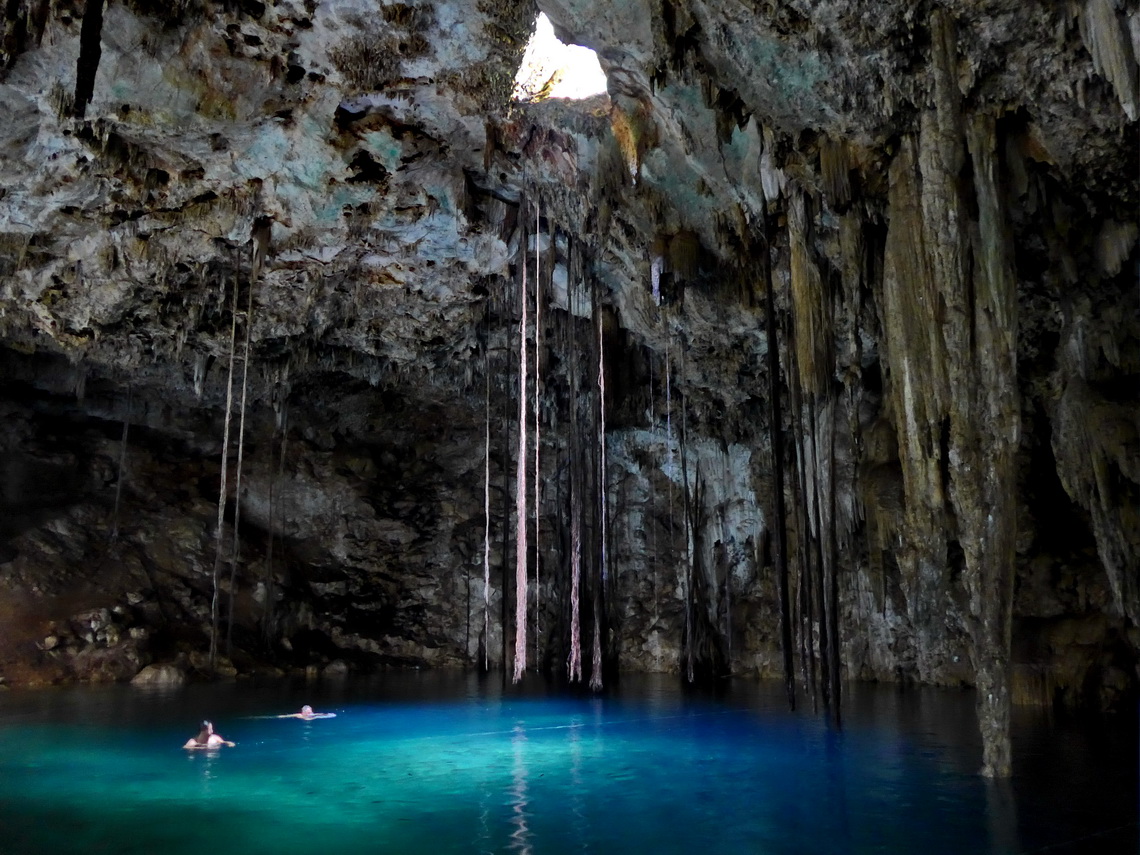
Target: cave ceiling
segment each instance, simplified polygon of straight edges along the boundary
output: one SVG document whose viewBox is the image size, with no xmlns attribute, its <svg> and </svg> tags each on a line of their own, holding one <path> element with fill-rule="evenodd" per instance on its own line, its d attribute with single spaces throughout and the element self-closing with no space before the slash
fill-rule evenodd
<svg viewBox="0 0 1140 855">
<path fill-rule="evenodd" d="M 934 96 L 925 68 L 929 46 L 928 5 L 872 2 L 544 4 L 562 38 L 597 50 L 611 93 L 583 102 L 510 103 L 510 87 L 537 9 L 521 3 L 346 3 L 107 3 L 91 97 L 80 118 L 74 102 L 84 5 L 10 2 L 3 43 L 0 224 L 3 306 L 0 335 L 11 350 L 60 354 L 85 374 L 152 383 L 188 400 L 203 395 L 203 376 L 228 349 L 225 298 L 230 280 L 254 284 L 255 395 L 264 398 L 285 373 L 296 383 L 330 369 L 369 379 L 414 375 L 447 390 L 469 377 L 490 288 L 518 262 L 518 199 L 546 200 L 545 225 L 581 237 L 618 324 L 655 350 L 664 347 L 649 292 L 655 238 L 686 235 L 693 296 L 682 319 L 697 352 L 763 353 L 763 335 L 719 293 L 740 288 L 742 250 L 788 182 L 827 199 L 822 221 L 853 204 L 881 216 L 889 158 Z M 1093 223 L 1127 222 L 1136 204 L 1135 135 L 1121 130 L 1136 114 L 1137 94 L 1112 64 L 1137 35 L 1135 12 L 1109 10 L 1122 26 L 1098 37 L 1087 22 L 1107 1 L 1078 5 L 995 3 L 947 5 L 958 21 L 955 81 L 963 99 L 1016 123 L 1018 156 L 1077 195 Z M 698 384 L 734 382 L 734 371 L 709 367 Z M 828 162 L 839 160 L 844 175 L 838 192 Z M 221 388 L 205 379 L 207 400 Z M 725 387 L 713 399 L 733 401 Z"/>
</svg>

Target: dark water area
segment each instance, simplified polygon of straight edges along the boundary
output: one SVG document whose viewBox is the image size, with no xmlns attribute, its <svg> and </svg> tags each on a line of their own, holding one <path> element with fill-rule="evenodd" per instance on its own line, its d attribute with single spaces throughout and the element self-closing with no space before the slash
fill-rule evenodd
<svg viewBox="0 0 1140 855">
<path fill-rule="evenodd" d="M 983 780 L 973 692 L 872 686 L 849 687 L 841 732 L 810 712 L 788 713 L 778 684 L 736 680 L 715 696 L 683 692 L 675 677 L 627 677 L 600 697 L 554 690 L 530 676 L 521 688 L 503 688 L 500 678 L 420 671 L 338 683 L 217 684 L 154 693 L 120 685 L 0 693 L 0 854 L 57 855 L 64 853 L 247 855 L 394 853 L 762 853 L 766 855 L 844 853 L 1035 853 L 1095 855 L 1138 852 L 1137 718 L 1068 722 L 1019 709 L 1014 722 L 1014 778 L 1002 784 Z M 204 717 L 237 746 L 208 751 L 182 749 Z M 314 721 L 274 718 L 306 703 L 337 718 Z"/>
</svg>

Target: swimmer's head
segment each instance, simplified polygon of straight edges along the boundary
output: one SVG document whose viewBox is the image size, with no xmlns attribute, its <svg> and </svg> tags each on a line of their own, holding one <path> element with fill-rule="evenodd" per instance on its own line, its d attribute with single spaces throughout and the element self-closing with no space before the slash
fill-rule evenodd
<svg viewBox="0 0 1140 855">
<path fill-rule="evenodd" d="M 313 711 L 312 707 L 308 705 L 304 705 L 301 709 L 301 713 L 304 715 L 312 715 Z"/>
</svg>

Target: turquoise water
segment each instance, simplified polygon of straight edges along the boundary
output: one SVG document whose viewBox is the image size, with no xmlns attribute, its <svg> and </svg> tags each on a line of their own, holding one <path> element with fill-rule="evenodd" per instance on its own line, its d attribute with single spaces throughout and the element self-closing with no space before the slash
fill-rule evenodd
<svg viewBox="0 0 1140 855">
<path fill-rule="evenodd" d="M 717 697 L 685 695 L 671 678 L 626 680 L 606 697 L 570 696 L 547 690 L 503 690 L 499 680 L 444 674 L 392 674 L 374 680 L 321 686 L 196 686 L 161 695 L 119 686 L 0 694 L 0 854 L 19 855 L 70 853 L 160 853 L 164 855 L 419 853 L 898 853 L 1127 852 L 1136 850 L 1136 734 L 1099 728 L 1092 734 L 1036 719 L 1018 724 L 1013 785 L 995 788 L 976 775 L 981 761 L 971 693 L 862 688 L 849 697 L 844 730 L 837 733 L 811 713 L 788 714 L 776 686 L 738 681 Z M 181 749 L 205 716 L 237 747 L 207 752 Z M 309 722 L 262 717 L 296 711 L 304 702 L 338 717 Z"/>
</svg>

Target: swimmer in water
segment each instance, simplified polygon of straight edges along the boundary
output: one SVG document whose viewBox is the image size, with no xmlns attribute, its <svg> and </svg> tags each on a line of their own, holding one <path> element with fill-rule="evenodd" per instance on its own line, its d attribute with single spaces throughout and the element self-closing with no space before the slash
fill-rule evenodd
<svg viewBox="0 0 1140 855">
<path fill-rule="evenodd" d="M 215 748 L 223 746 L 233 747 L 235 743 L 224 739 L 221 735 L 214 732 L 212 723 L 207 720 L 202 722 L 202 725 L 198 735 L 187 741 L 184 746 L 185 749 L 198 749 Z"/>
<path fill-rule="evenodd" d="M 310 720 L 336 717 L 336 713 L 318 713 L 313 711 L 312 706 L 305 705 L 301 708 L 300 712 L 278 716 L 278 718 L 296 718 L 304 720 Z"/>
</svg>

